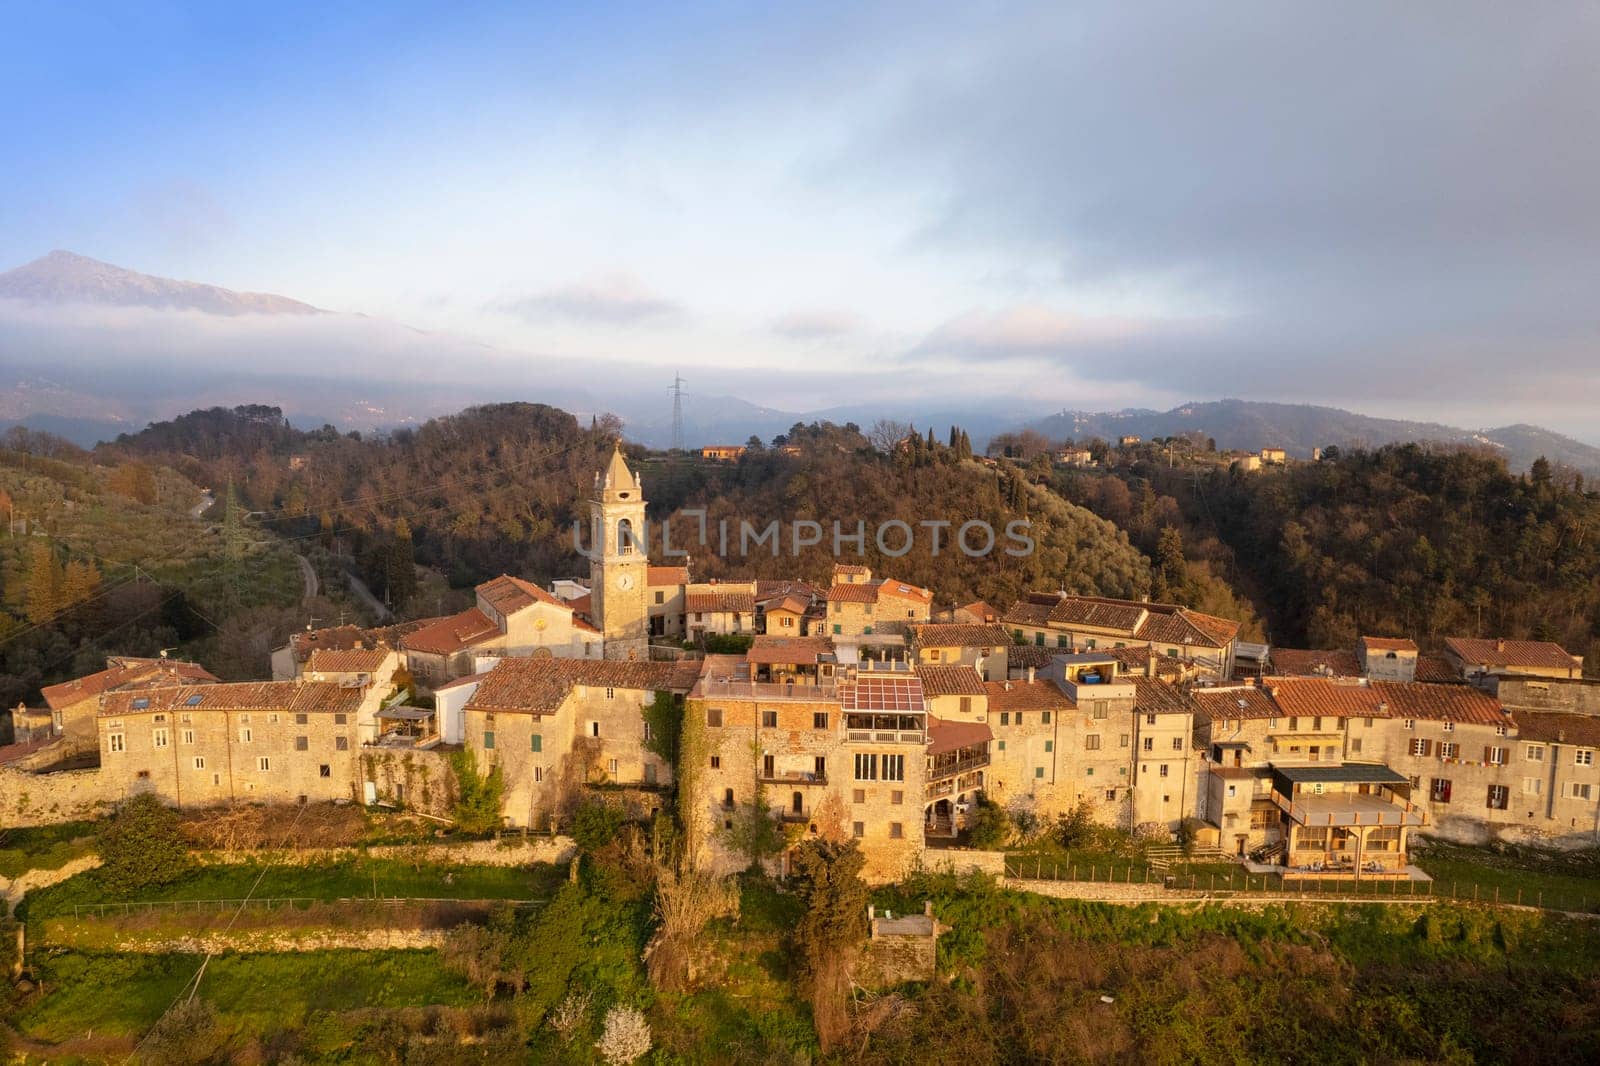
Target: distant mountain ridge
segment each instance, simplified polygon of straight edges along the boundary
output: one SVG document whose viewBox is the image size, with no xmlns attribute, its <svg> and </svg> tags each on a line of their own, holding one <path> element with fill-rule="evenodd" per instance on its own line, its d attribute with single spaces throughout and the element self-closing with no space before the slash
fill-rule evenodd
<svg viewBox="0 0 1600 1066">
<path fill-rule="evenodd" d="M 274 294 L 239 292 L 216 286 L 143 274 L 71 252 L 57 250 L 24 265 L 0 274 L 0 298 L 36 303 L 59 304 L 71 303 L 197 311 L 221 315 L 264 314 L 326 314 L 312 305 Z"/>
<path fill-rule="evenodd" d="M 1541 455 L 1553 462 L 1566 464 L 1591 477 L 1600 477 L 1600 449 L 1535 425 L 1520 424 L 1474 431 L 1444 424 L 1375 417 L 1324 406 L 1225 399 L 1221 401 L 1188 403 L 1164 412 L 1140 409 L 1105 412 L 1064 411 L 1027 425 L 1051 438 L 1081 440 L 1096 436 L 1113 441 L 1120 436 L 1167 437 L 1197 430 L 1215 439 L 1219 448 L 1255 450 L 1271 446 L 1286 448 L 1290 455 L 1307 459 L 1314 448 L 1330 445 L 1347 446 L 1429 441 L 1488 447 L 1501 452 L 1511 470 L 1524 471 Z"/>
</svg>

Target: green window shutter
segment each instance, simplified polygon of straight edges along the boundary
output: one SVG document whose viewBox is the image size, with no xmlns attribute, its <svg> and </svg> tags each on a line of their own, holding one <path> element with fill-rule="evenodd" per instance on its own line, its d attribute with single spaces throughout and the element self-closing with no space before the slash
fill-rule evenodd
<svg viewBox="0 0 1600 1066">
<path fill-rule="evenodd" d="M 533 734 L 531 738 L 531 750 L 536 753 L 542 751 L 542 736 L 539 734 Z"/>
</svg>

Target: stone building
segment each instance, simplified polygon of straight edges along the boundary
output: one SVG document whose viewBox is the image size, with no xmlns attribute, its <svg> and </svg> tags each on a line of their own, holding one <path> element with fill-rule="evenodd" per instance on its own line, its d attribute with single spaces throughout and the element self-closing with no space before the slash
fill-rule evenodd
<svg viewBox="0 0 1600 1066">
<path fill-rule="evenodd" d="M 196 685 L 215 683 L 218 679 L 196 663 L 171 660 L 112 656 L 107 659 L 105 669 L 86 676 L 43 688 L 41 693 L 50 713 L 50 725 L 53 736 L 66 739 L 70 745 L 91 748 L 99 741 L 96 719 L 103 696 L 111 693 L 134 691 L 185 684 Z"/>
<path fill-rule="evenodd" d="M 711 655 L 687 703 L 683 726 L 680 807 L 697 865 L 730 873 L 749 862 L 739 848 L 746 818 L 770 818 L 784 830 L 785 844 L 772 863 L 786 870 L 788 849 L 807 836 L 858 840 L 866 857 L 865 877 L 878 882 L 897 879 L 917 864 L 924 847 L 922 803 L 926 786 L 927 704 L 919 678 L 904 672 L 876 674 L 865 670 L 855 677 L 812 685 L 763 683 L 753 680 L 744 657 Z"/>
<path fill-rule="evenodd" d="M 1455 665 L 1464 679 L 1477 683 L 1493 677 L 1511 676 L 1574 679 L 1582 677 L 1583 659 L 1568 652 L 1558 644 L 1545 641 L 1495 639 L 1447 638 L 1444 647 L 1445 656 Z"/>
<path fill-rule="evenodd" d="M 1284 840 L 1284 823 L 1271 812 L 1271 792 L 1263 783 L 1274 769 L 1288 766 L 1376 764 L 1399 774 L 1406 787 L 1389 790 L 1405 808 L 1418 814 L 1429 832 L 1468 843 L 1494 839 L 1572 846 L 1596 840 L 1600 778 L 1595 777 L 1593 739 L 1600 737 L 1594 717 L 1556 712 L 1508 712 L 1494 696 L 1468 685 L 1319 678 L 1268 678 L 1260 685 L 1196 690 L 1192 696 L 1201 709 L 1195 736 L 1208 758 L 1204 772 L 1205 815 L 1229 851 L 1254 850 Z"/>
<path fill-rule="evenodd" d="M 601 632 L 605 658 L 624 661 L 648 660 L 650 590 L 646 506 L 640 479 L 627 465 L 618 442 L 606 470 L 596 475 L 590 502 L 591 593 L 592 613 Z"/>
<path fill-rule="evenodd" d="M 1145 644 L 1164 656 L 1195 661 L 1201 668 L 1223 679 L 1233 674 L 1233 648 L 1240 628 L 1239 623 L 1194 611 L 1179 605 L 1069 595 L 1065 593 L 1032 593 L 1017 602 L 1002 616 L 1001 623 L 1018 642 L 1054 647 L 1063 651 L 1092 651 Z"/>
<path fill-rule="evenodd" d="M 464 705 L 464 741 L 482 773 L 498 765 L 504 780 L 502 813 L 509 826 L 538 826 L 567 811 L 589 788 L 619 786 L 663 789 L 674 781 L 675 769 L 656 744 L 646 712 L 662 693 L 679 704 L 698 674 L 698 662 L 672 663 L 626 662 L 612 660 L 507 658 L 482 675 Z"/>
<path fill-rule="evenodd" d="M 150 792 L 177 807 L 201 807 L 238 802 L 289 803 L 361 799 L 360 724 L 376 715 L 379 693 L 372 687 L 324 682 L 296 681 L 191 685 L 107 694 L 97 714 L 102 774 L 119 783 L 124 795 Z"/>
<path fill-rule="evenodd" d="M 1007 650 L 1012 646 L 1010 634 L 1000 625 L 930 623 L 909 626 L 908 635 L 915 663 L 933 665 L 966 665 L 975 667 L 986 680 L 1006 681 L 1008 674 Z"/>
<path fill-rule="evenodd" d="M 932 594 L 929 590 L 890 578 L 875 578 L 868 567 L 839 564 L 833 568 L 833 584 L 823 597 L 826 604 L 826 635 L 838 637 L 854 637 L 903 634 L 914 624 L 928 622 L 931 612 Z"/>
</svg>

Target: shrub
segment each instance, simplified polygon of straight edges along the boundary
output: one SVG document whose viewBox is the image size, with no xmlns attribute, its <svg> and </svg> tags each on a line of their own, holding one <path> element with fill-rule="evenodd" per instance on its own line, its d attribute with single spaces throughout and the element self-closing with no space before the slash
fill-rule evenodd
<svg viewBox="0 0 1600 1066">
<path fill-rule="evenodd" d="M 458 799 L 452 812 L 457 825 L 465 832 L 472 834 L 486 833 L 501 827 L 501 802 L 504 789 L 503 777 L 499 765 L 492 766 L 488 774 L 480 775 L 477 771 L 474 753 L 469 749 L 451 753 L 450 762 L 457 781 Z"/>
<path fill-rule="evenodd" d="M 1011 827 L 1009 819 L 1004 809 L 984 795 L 980 795 L 973 806 L 969 821 L 969 842 L 973 847 L 983 849 L 995 849 L 1004 845 L 1010 834 Z"/>
<path fill-rule="evenodd" d="M 625 820 L 625 815 L 623 811 L 600 800 L 590 800 L 577 807 L 573 814 L 571 833 L 573 840 L 582 851 L 591 855 L 603 849 L 615 839 Z"/>
<path fill-rule="evenodd" d="M 187 874 L 192 865 L 181 833 L 177 814 L 150 794 L 143 794 L 131 800 L 99 831 L 97 839 L 102 865 L 95 875 L 108 891 L 123 895 L 136 893 L 144 889 L 174 882 Z"/>
<path fill-rule="evenodd" d="M 1056 821 L 1055 834 L 1060 845 L 1069 850 L 1089 847 L 1094 841 L 1096 835 L 1092 804 L 1086 799 L 1078 802 L 1071 810 L 1060 815 Z"/>
</svg>

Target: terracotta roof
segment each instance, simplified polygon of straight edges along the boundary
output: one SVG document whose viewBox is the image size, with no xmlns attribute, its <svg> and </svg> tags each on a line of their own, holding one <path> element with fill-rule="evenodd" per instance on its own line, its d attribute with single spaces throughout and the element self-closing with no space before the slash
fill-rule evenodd
<svg viewBox="0 0 1600 1066">
<path fill-rule="evenodd" d="M 1122 666 L 1125 674 L 1144 673 L 1153 659 L 1155 663 L 1157 676 L 1181 676 L 1195 664 L 1192 658 L 1171 656 L 1155 654 L 1147 643 L 1129 646 L 1098 649 L 1096 651 L 1114 659 Z M 1014 650 L 1010 660 L 1015 661 Z"/>
<path fill-rule="evenodd" d="M 1048 623 L 1052 609 L 1050 605 L 1041 604 L 1027 600 L 1018 600 L 1002 615 L 1001 622 L 1034 627 L 1043 627 Z"/>
<path fill-rule="evenodd" d="M 361 705 L 366 689 L 332 682 L 286 681 L 224 683 L 195 686 L 177 686 L 140 692 L 116 692 L 106 696 L 99 713 L 101 717 L 160 711 L 209 710 L 249 711 L 280 711 L 294 713 L 355 713 Z"/>
<path fill-rule="evenodd" d="M 1359 643 L 1367 649 L 1387 652 L 1388 651 L 1416 653 L 1419 649 L 1415 642 L 1407 638 L 1398 638 L 1362 636 Z"/>
<path fill-rule="evenodd" d="M 804 614 L 812 604 L 810 598 L 797 593 L 792 593 L 765 601 L 764 606 L 765 613 L 770 614 L 780 612 L 786 612 L 796 614 Z"/>
<path fill-rule="evenodd" d="M 834 648 L 832 642 L 824 637 L 789 637 L 758 635 L 753 639 L 752 644 L 746 654 L 746 661 L 752 664 L 814 664 L 823 656 L 833 653 Z"/>
<path fill-rule="evenodd" d="M 867 575 L 871 572 L 869 567 L 862 565 L 835 563 L 832 568 L 832 572 L 836 575 Z"/>
<path fill-rule="evenodd" d="M 522 579 L 503 574 L 496 578 L 476 586 L 475 593 L 504 617 L 539 603 L 555 606 L 565 610 L 571 610 L 570 605 L 535 585 Z"/>
<path fill-rule="evenodd" d="M 954 613 L 959 614 L 963 612 L 977 619 L 983 624 L 991 624 L 997 622 L 1000 617 L 1000 612 L 984 600 L 975 600 L 970 603 L 958 606 L 954 609 Z"/>
<path fill-rule="evenodd" d="M 1076 625 L 1131 631 L 1144 619 L 1147 605 L 1128 601 L 1113 601 L 1066 596 L 1060 599 L 1050 611 L 1049 620 L 1055 624 Z"/>
<path fill-rule="evenodd" d="M 1138 677 L 1130 678 L 1136 688 L 1135 711 L 1145 714 L 1182 714 L 1197 715 L 1200 709 L 1187 692 L 1173 684 L 1158 678 Z"/>
<path fill-rule="evenodd" d="M 925 693 L 920 678 L 901 674 L 877 676 L 865 672 L 854 680 L 842 682 L 839 687 L 839 700 L 841 709 L 851 711 L 914 712 L 919 713 L 926 710 Z"/>
<path fill-rule="evenodd" d="M 938 755 L 985 743 L 994 740 L 991 728 L 986 724 L 974 722 L 949 721 L 930 716 L 927 729 L 929 741 L 926 751 L 927 755 Z"/>
<path fill-rule="evenodd" d="M 1446 683 L 1464 683 L 1459 670 L 1451 661 L 1443 656 L 1430 654 L 1420 654 L 1417 658 L 1414 679 L 1419 682 Z"/>
<path fill-rule="evenodd" d="M 1557 743 L 1588 747 L 1600 747 L 1600 717 L 1587 715 L 1549 712 L 1535 712 L 1519 711 L 1516 716 L 1519 739 Z"/>
<path fill-rule="evenodd" d="M 932 594 L 930 590 L 893 579 L 883 579 L 874 583 L 880 597 L 888 597 L 910 601 L 922 604 L 931 603 Z"/>
<path fill-rule="evenodd" d="M 1446 649 L 1464 661 L 1489 668 L 1506 667 L 1555 669 L 1563 672 L 1581 669 L 1582 662 L 1555 643 L 1542 641 L 1477 639 L 1473 638 L 1447 638 L 1445 642 Z"/>
<path fill-rule="evenodd" d="M 593 597 L 591 592 L 566 601 L 575 614 L 579 614 L 587 616 L 592 614 Z"/>
<path fill-rule="evenodd" d="M 1263 686 L 1284 714 L 1292 716 L 1373 717 L 1428 719 L 1481 724 L 1499 724 L 1508 720 L 1497 699 L 1471 686 L 1394 682 L 1353 683 L 1324 678 L 1271 678 L 1263 681 Z"/>
<path fill-rule="evenodd" d="M 647 584 L 652 587 L 682 585 L 689 584 L 689 568 L 685 566 L 649 566 L 647 570 Z"/>
<path fill-rule="evenodd" d="M 402 638 L 401 645 L 409 651 L 438 654 L 453 654 L 480 643 L 500 633 L 498 625 L 475 607 L 455 615 L 431 620 L 425 625 Z"/>
<path fill-rule="evenodd" d="M 869 584 L 854 584 L 842 583 L 831 586 L 824 597 L 829 602 L 875 603 L 877 599 L 877 586 Z"/>
<path fill-rule="evenodd" d="M 1011 634 L 998 625 L 929 623 L 910 626 L 913 642 L 921 647 L 991 647 L 1006 648 L 1012 644 Z"/>
<path fill-rule="evenodd" d="M 1283 714 L 1261 688 L 1252 687 L 1197 689 L 1191 693 L 1191 697 L 1200 709 L 1201 716 L 1213 722 L 1229 719 L 1267 719 L 1279 717 Z"/>
<path fill-rule="evenodd" d="M 698 662 L 676 663 L 635 662 L 566 658 L 504 658 L 480 678 L 480 684 L 465 706 L 469 710 L 554 714 L 575 686 L 610 687 L 639 691 L 688 691 L 698 673 Z"/>
<path fill-rule="evenodd" d="M 1323 650 L 1304 650 L 1272 647 L 1269 652 L 1269 659 L 1273 673 L 1279 676 L 1318 676 L 1361 677 L 1364 672 L 1355 652 L 1343 649 Z"/>
<path fill-rule="evenodd" d="M 1239 623 L 1189 610 L 1182 607 L 1166 608 L 1162 605 L 1152 605 L 1152 611 L 1134 632 L 1134 638 L 1162 643 L 1208 646 L 1220 648 L 1234 640 L 1240 627 Z"/>
<path fill-rule="evenodd" d="M 289 635 L 288 642 L 296 661 L 304 663 L 312 652 L 320 648 L 335 649 L 350 649 L 359 644 L 370 647 L 385 644 L 397 644 L 407 634 L 421 628 L 433 620 L 424 619 L 384 627 L 370 628 L 348 625 L 296 632 Z"/>
<path fill-rule="evenodd" d="M 371 674 L 377 672 L 393 652 L 387 648 L 349 650 L 319 649 L 313 652 L 306 665 L 307 672 L 348 673 L 362 673 Z"/>
<path fill-rule="evenodd" d="M 922 681 L 927 696 L 986 696 L 983 679 L 972 666 L 930 665 L 920 665 L 915 668 L 917 675 Z"/>
<path fill-rule="evenodd" d="M 1271 677 L 1262 680 L 1261 685 L 1284 716 L 1365 717 L 1392 717 L 1384 705 L 1386 701 L 1380 691 L 1374 686 L 1351 680 L 1342 681 L 1318 677 Z"/>
<path fill-rule="evenodd" d="M 1071 628 L 1084 627 L 1125 632 L 1136 639 L 1163 643 L 1223 647 L 1237 637 L 1239 623 L 1194 611 L 1179 605 L 1051 593 L 1034 593 L 1012 606 L 1001 621 L 1029 625 Z"/>
<path fill-rule="evenodd" d="M 755 609 L 754 595 L 748 591 L 726 591 L 700 592 L 686 593 L 685 610 L 691 613 L 753 613 Z"/>
<path fill-rule="evenodd" d="M 1031 682 L 1014 680 L 1003 682 L 985 682 L 984 686 L 988 696 L 990 712 L 1028 710 L 1052 710 L 1069 711 L 1075 709 L 1074 703 L 1053 681 L 1037 680 Z"/>
<path fill-rule="evenodd" d="M 1025 668 L 1031 666 L 1037 669 L 1042 669 L 1050 665 L 1056 655 L 1065 653 L 1063 649 L 1032 645 L 1020 645 L 1012 644 L 1007 649 L 1007 657 L 1008 667 L 1017 668 Z"/>
<path fill-rule="evenodd" d="M 43 688 L 42 695 L 47 705 L 53 710 L 59 710 L 106 693 L 125 690 L 177 685 L 185 683 L 196 684 L 215 683 L 218 679 L 197 664 L 183 661 L 122 659 L 117 661 L 124 664 L 111 667 L 85 677 Z"/>
<path fill-rule="evenodd" d="M 1453 721 L 1472 724 L 1509 724 L 1509 718 L 1496 698 L 1478 689 L 1464 685 L 1442 685 L 1419 683 L 1376 682 L 1372 684 L 1388 704 L 1390 717 Z"/>
</svg>

